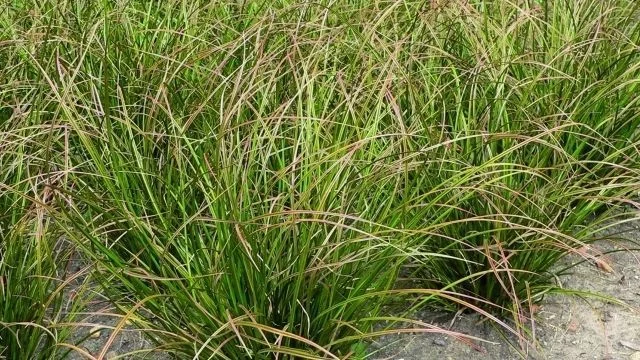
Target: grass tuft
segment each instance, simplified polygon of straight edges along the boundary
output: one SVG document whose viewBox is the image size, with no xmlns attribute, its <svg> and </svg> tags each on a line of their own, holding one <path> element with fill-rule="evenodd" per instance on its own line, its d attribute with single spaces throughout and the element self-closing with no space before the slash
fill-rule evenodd
<svg viewBox="0 0 640 360">
<path fill-rule="evenodd" d="M 53 240 L 61 230 L 96 265 L 91 274 L 123 314 L 123 320 L 97 357 L 104 357 L 127 320 L 146 330 L 161 348 L 179 358 L 343 358 L 364 356 L 363 340 L 388 330 L 374 330 L 375 321 L 391 319 L 381 309 L 389 300 L 411 294 L 420 298 L 416 304 L 477 311 L 506 327 L 520 328 L 530 314 L 530 307 L 554 286 L 556 262 L 596 239 L 601 229 L 626 220 L 640 188 L 640 121 L 638 81 L 640 77 L 640 5 L 634 0 L 514 1 L 497 0 L 308 2 L 274 1 L 111 2 L 16 1 L 2 15 L 0 59 L 10 64 L 0 72 L 0 116 L 15 120 L 14 112 L 29 113 L 36 121 L 31 127 L 5 120 L 14 154 L 2 159 L 17 170 L 4 173 L 5 208 L 18 201 L 26 207 L 46 189 L 55 190 L 55 229 L 41 227 L 36 233 Z M 397 289 L 397 277 L 404 266 L 424 289 Z M 24 220 L 14 212 L 6 223 L 38 225 L 38 216 Z M 25 156 L 37 157 L 46 170 L 32 174 Z M 34 153 L 36 138 L 47 131 L 45 150 Z"/>
</svg>

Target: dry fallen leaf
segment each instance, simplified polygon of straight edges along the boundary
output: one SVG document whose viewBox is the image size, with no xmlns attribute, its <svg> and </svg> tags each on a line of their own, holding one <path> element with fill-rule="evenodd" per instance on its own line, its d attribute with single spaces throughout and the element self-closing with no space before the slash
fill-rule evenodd
<svg viewBox="0 0 640 360">
<path fill-rule="evenodd" d="M 609 273 L 613 273 L 614 269 L 609 264 L 602 256 L 598 257 L 594 256 L 595 255 L 590 254 L 591 247 L 587 246 L 583 246 L 574 250 L 576 253 L 584 258 L 593 260 L 598 268 L 603 271 Z"/>
<path fill-rule="evenodd" d="M 606 261 L 601 258 L 595 258 L 596 265 L 599 269 L 608 273 L 612 273 L 615 271 L 614 270 Z"/>
</svg>

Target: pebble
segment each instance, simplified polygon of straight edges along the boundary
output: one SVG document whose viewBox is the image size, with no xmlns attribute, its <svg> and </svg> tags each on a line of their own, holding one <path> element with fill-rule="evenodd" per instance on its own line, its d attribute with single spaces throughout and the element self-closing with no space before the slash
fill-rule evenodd
<svg viewBox="0 0 640 360">
<path fill-rule="evenodd" d="M 95 326 L 91 328 L 89 332 L 91 334 L 90 337 L 91 338 L 99 338 L 101 334 L 100 330 L 103 328 L 100 326 Z"/>
<path fill-rule="evenodd" d="M 441 339 L 434 339 L 433 342 L 436 345 L 441 346 L 445 346 L 447 345 L 445 341 Z"/>
<path fill-rule="evenodd" d="M 631 355 L 630 356 L 629 360 L 640 360 L 640 351 L 638 352 L 636 352 Z"/>
</svg>

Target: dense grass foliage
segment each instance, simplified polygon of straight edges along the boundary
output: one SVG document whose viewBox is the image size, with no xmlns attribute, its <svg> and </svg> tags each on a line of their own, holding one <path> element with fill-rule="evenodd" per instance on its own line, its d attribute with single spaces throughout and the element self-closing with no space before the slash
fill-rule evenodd
<svg viewBox="0 0 640 360">
<path fill-rule="evenodd" d="M 431 59 L 420 74 L 430 73 L 430 91 L 415 91 L 426 96 L 410 103 L 433 104 L 433 109 L 417 117 L 433 116 L 445 138 L 448 151 L 437 160 L 438 176 L 428 176 L 427 167 L 421 166 L 423 176 L 408 197 L 415 203 L 422 202 L 440 207 L 439 211 L 416 204 L 415 208 L 424 224 L 452 224 L 442 227 L 441 236 L 425 243 L 429 250 L 465 258 L 465 263 L 442 258 L 427 259 L 425 270 L 436 283 L 452 284 L 467 275 L 479 274 L 452 287 L 504 305 L 518 303 L 534 293 L 538 285 L 546 285 L 551 275 L 544 272 L 571 248 L 581 247 L 601 225 L 593 216 L 607 217 L 606 207 L 626 200 L 638 187 L 638 146 L 640 118 L 638 108 L 639 50 L 638 5 L 631 2 L 544 1 L 540 6 L 533 2 L 512 3 L 497 1 L 465 6 L 443 6 L 438 16 L 448 27 L 426 43 L 437 43 L 437 51 L 424 49 Z M 432 24 L 427 22 L 413 32 L 433 35 Z"/>
<path fill-rule="evenodd" d="M 69 252 L 56 246 L 60 232 L 52 229 L 49 208 L 53 195 L 52 186 L 61 176 L 47 167 L 49 152 L 46 143 L 50 141 L 52 128 L 37 123 L 37 115 L 22 113 L 17 107 L 9 118 L 2 119 L 0 126 L 0 210 L 0 359 L 53 359 L 58 353 L 57 343 L 63 340 L 68 331 L 57 323 L 66 320 L 62 304 L 62 281 Z"/>
<path fill-rule="evenodd" d="M 552 285 L 551 267 L 557 260 L 592 240 L 601 226 L 617 221 L 622 205 L 639 192 L 640 7 L 632 0 L 573 1 L 303 1 L 252 1 L 129 2 L 15 1 L 0 14 L 0 60 L 9 65 L 0 71 L 0 119 L 15 119 L 13 109 L 36 114 L 38 123 L 23 129 L 22 139 L 33 140 L 31 133 L 49 131 L 50 151 L 44 153 L 32 144 L 5 158 L 12 164 L 24 166 L 23 157 L 37 157 L 64 170 L 50 188 L 56 195 L 56 223 L 97 265 L 93 276 L 130 321 L 149 330 L 162 348 L 180 358 L 343 358 L 365 354 L 358 341 L 367 338 L 389 294 L 438 294 L 410 289 L 391 291 L 402 264 L 411 263 L 427 288 L 442 289 L 459 294 L 424 298 L 442 305 L 477 306 L 522 320 L 528 305 Z M 16 187 L 24 178 L 3 171 L 5 188 L 24 202 L 32 190 Z M 20 127 L 16 121 L 6 121 L 7 132 Z"/>
</svg>

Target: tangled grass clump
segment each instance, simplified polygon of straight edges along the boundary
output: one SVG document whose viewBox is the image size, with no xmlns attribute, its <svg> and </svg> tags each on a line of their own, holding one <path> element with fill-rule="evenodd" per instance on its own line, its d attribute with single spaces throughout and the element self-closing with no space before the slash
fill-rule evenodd
<svg viewBox="0 0 640 360">
<path fill-rule="evenodd" d="M 627 205 L 640 190 L 639 26 L 640 7 L 635 1 L 498 0 L 309 2 L 273 1 L 111 2 L 21 1 L 0 14 L 2 33 L 0 59 L 8 64 L 0 73 L 0 121 L 13 118 L 7 109 L 24 109 L 36 123 L 26 132 L 50 130 L 43 162 L 60 174 L 52 189 L 50 239 L 62 232 L 96 265 L 90 278 L 102 284 L 106 295 L 125 315 L 122 320 L 146 329 L 161 349 L 179 358 L 349 358 L 367 356 L 362 342 L 375 334 L 373 326 L 385 318 L 380 308 L 395 296 L 412 294 L 440 307 L 467 307 L 500 321 L 492 314 L 511 315 L 516 322 L 528 315 L 526 307 L 553 286 L 552 265 L 593 239 L 601 228 L 629 216 Z M 418 264 L 413 274 L 424 280 L 425 289 L 396 289 L 397 274 L 406 263 Z M 4 157 L 13 165 L 38 153 L 34 143 Z M 22 179 L 5 177 L 5 187 L 27 199 L 31 190 L 14 187 Z M 18 123 L 4 121 L 8 132 Z"/>
</svg>

